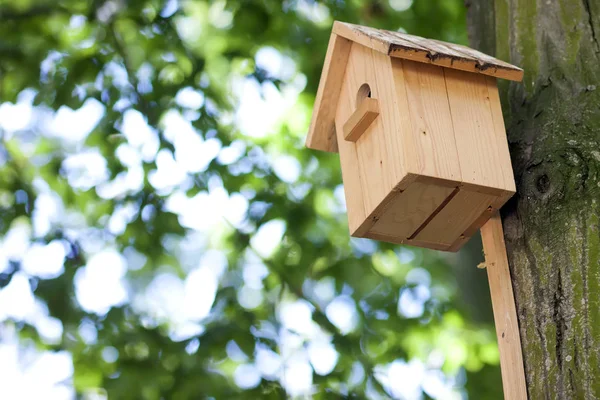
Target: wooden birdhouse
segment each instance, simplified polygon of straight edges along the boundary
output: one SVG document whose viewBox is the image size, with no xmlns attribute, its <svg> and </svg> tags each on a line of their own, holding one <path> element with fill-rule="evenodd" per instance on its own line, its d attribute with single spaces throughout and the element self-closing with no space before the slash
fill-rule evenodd
<svg viewBox="0 0 600 400">
<path fill-rule="evenodd" d="M 496 80 L 500 78 L 520 81 L 524 73 L 521 69 L 466 47 L 389 31 L 379 30 L 335 21 L 328 48 L 307 141 L 308 148 L 332 152 L 339 152 L 351 235 L 442 250 L 456 251 L 516 192 Z"/>
</svg>

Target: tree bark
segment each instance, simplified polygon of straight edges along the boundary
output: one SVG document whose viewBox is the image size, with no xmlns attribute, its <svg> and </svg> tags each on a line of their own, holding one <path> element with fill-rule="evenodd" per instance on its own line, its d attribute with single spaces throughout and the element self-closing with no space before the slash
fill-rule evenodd
<svg viewBox="0 0 600 400">
<path fill-rule="evenodd" d="M 467 0 L 470 39 L 474 47 L 525 69 L 523 83 L 499 82 L 518 194 L 502 209 L 503 219 L 521 335 L 529 399 L 600 399 L 600 63 L 600 0 Z"/>
</svg>

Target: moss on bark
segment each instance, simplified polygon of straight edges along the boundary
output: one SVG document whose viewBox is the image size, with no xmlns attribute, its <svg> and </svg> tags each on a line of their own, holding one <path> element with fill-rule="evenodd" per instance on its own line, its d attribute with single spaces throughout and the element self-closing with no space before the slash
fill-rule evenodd
<svg viewBox="0 0 600 400">
<path fill-rule="evenodd" d="M 545 0 L 487 0 L 490 6 L 485 12 L 468 7 L 471 37 L 494 34 L 495 40 L 473 40 L 474 44 L 482 50 L 525 68 L 524 83 L 503 83 L 501 88 L 511 154 L 517 185 L 517 194 L 502 210 L 521 333 L 529 397 L 535 399 L 600 398 L 600 87 L 599 48 L 595 33 L 600 25 L 600 3 L 589 0 L 549 2 Z M 491 14 L 494 22 L 491 27 L 485 21 Z"/>
</svg>

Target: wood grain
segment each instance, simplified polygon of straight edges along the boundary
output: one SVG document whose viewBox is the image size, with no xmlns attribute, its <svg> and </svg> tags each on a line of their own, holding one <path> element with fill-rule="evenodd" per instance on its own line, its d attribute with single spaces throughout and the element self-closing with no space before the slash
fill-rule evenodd
<svg viewBox="0 0 600 400">
<path fill-rule="evenodd" d="M 501 133 L 497 120 L 498 116 L 494 117 L 492 113 L 491 96 L 488 86 L 487 77 L 452 69 L 444 69 L 447 92 L 451 110 L 457 150 L 459 155 L 462 181 L 468 184 L 472 184 L 510 191 L 514 191 L 515 187 L 506 136 L 502 126 Z"/>
<path fill-rule="evenodd" d="M 461 180 L 461 173 L 459 159 L 454 136 L 454 132 L 448 99 L 445 89 L 445 81 L 443 68 L 432 65 L 426 65 L 406 60 L 393 59 L 392 64 L 395 75 L 396 84 L 400 85 L 399 81 L 403 79 L 407 97 L 408 113 L 410 117 L 412 129 L 411 133 L 416 150 L 413 156 L 417 159 L 417 169 L 413 172 L 423 175 L 454 181 L 457 187 Z M 402 76 L 398 76 L 402 69 Z"/>
<path fill-rule="evenodd" d="M 346 77 L 348 84 L 353 87 L 352 96 L 354 102 L 359 87 L 365 82 L 370 85 L 373 97 L 379 101 L 380 115 L 373 122 L 367 134 L 363 135 L 356 144 L 366 212 L 369 216 L 386 198 L 391 192 L 399 189 L 399 185 L 405 182 L 408 172 L 407 164 L 415 150 L 407 139 L 410 134 L 410 123 L 401 104 L 405 99 L 399 99 L 396 95 L 391 59 L 383 54 L 355 43 L 351 52 L 352 66 L 349 65 Z M 369 65 L 366 60 L 371 61 Z"/>
<path fill-rule="evenodd" d="M 380 106 L 382 113 L 384 140 L 382 144 L 386 150 L 388 167 L 393 169 L 388 173 L 394 182 L 394 190 L 404 190 L 409 186 L 401 186 L 410 182 L 420 174 L 414 174 L 409 171 L 417 171 L 419 163 L 417 158 L 418 144 L 414 139 L 411 119 L 408 110 L 408 102 L 403 71 L 393 64 L 394 60 L 379 52 L 372 50 L 373 56 L 376 63 L 387 66 L 384 68 L 379 68 L 376 72 L 378 86 L 385 92 L 387 101 L 384 105 L 383 99 L 380 99 Z M 414 176 L 408 180 L 406 176 Z"/>
<path fill-rule="evenodd" d="M 499 167 L 503 177 L 504 184 L 504 188 L 507 192 L 502 197 L 508 196 L 505 201 L 509 198 L 516 192 L 516 188 L 510 155 L 508 145 L 505 126 L 502 112 L 502 108 L 496 79 L 492 77 L 485 77 L 489 99 L 489 104 L 492 116 L 494 128 L 494 149 L 496 150 L 498 159 L 503 160 L 502 164 Z M 500 208 L 503 203 L 496 208 Z"/>
<path fill-rule="evenodd" d="M 461 247 L 467 243 L 470 239 L 498 210 L 492 205 L 483 211 L 481 215 L 471 223 L 471 225 L 449 246 L 447 250 L 453 252 L 459 251 Z M 497 197 L 496 199 L 493 201 L 497 201 Z"/>
<path fill-rule="evenodd" d="M 424 38 L 398 32 L 376 29 L 368 27 L 335 21 L 333 28 L 334 33 L 390 56 L 407 59 L 424 63 L 429 63 L 440 66 L 455 69 L 517 81 L 521 81 L 523 77 L 523 70 L 515 66 L 465 46 Z"/>
<path fill-rule="evenodd" d="M 460 190 L 445 206 L 413 239 L 420 241 L 439 243 L 444 245 L 449 248 L 467 229 L 479 216 L 481 216 L 494 200 L 495 196 L 463 190 Z"/>
<path fill-rule="evenodd" d="M 391 235 L 385 235 L 374 232 L 369 232 L 364 235 L 365 238 L 369 238 L 375 240 L 398 244 L 400 244 L 418 247 L 425 248 L 442 251 L 448 251 L 448 246 L 443 244 L 435 243 L 424 242 L 415 240 L 404 239 L 400 237 Z"/>
<path fill-rule="evenodd" d="M 337 152 L 338 148 L 335 129 L 335 116 L 346 67 L 352 43 L 353 42 L 332 32 L 329 42 L 313 110 L 312 118 L 306 141 L 306 146 L 312 149 L 331 152 Z"/>
<path fill-rule="evenodd" d="M 365 98 L 360 104 L 354 113 L 350 117 L 343 127 L 344 137 L 345 140 L 353 142 L 357 142 L 363 133 L 369 128 L 371 124 L 379 114 L 379 104 L 377 100 L 372 98 Z"/>
<path fill-rule="evenodd" d="M 358 158 L 357 145 L 353 142 L 344 140 L 343 131 L 343 124 L 347 121 L 355 107 L 354 100 L 355 94 L 354 90 L 358 88 L 363 82 L 359 84 L 347 79 L 344 79 L 337 103 L 337 109 L 335 121 L 340 158 L 348 218 L 349 228 L 351 234 L 355 234 L 367 218 L 368 214 L 366 210 L 364 199 L 366 187 L 363 187 L 362 183 L 361 171 Z M 348 60 L 349 67 L 352 65 L 349 55 Z"/>
<path fill-rule="evenodd" d="M 347 64 L 336 115 L 336 124 L 347 204 L 350 232 L 354 235 L 361 235 L 365 227 L 371 223 L 366 218 L 373 214 L 406 175 L 403 171 L 402 161 L 398 160 L 397 153 L 401 148 L 402 139 L 394 136 L 394 131 L 399 124 L 394 120 L 396 112 L 393 85 L 378 85 L 378 74 L 391 74 L 391 64 L 388 57 L 375 68 L 375 62 L 373 58 L 373 50 L 353 42 Z M 369 85 L 372 97 L 379 101 L 380 116 L 373 121 L 367 133 L 363 135 L 357 143 L 344 140 L 343 127 L 357 107 L 357 92 L 365 84 Z M 391 136 L 393 142 L 389 142 Z"/>
<path fill-rule="evenodd" d="M 527 393 L 521 343 L 513 291 L 505 244 L 503 230 L 500 216 L 497 212 L 481 229 L 485 260 L 492 301 L 492 305 L 499 349 L 502 379 L 505 399 L 516 400 L 527 400 Z"/>
<path fill-rule="evenodd" d="M 379 217 L 377 221 L 369 231 L 372 233 L 389 236 L 394 236 L 406 239 L 414 233 L 427 219 L 431 214 L 450 194 L 453 190 L 453 188 L 432 185 L 420 182 L 413 182 L 405 191 L 397 194 L 395 198 L 391 201 Z"/>
<path fill-rule="evenodd" d="M 350 233 L 355 236 L 450 251 L 457 251 L 514 192 L 515 186 L 495 78 L 408 60 L 390 57 L 380 50 L 378 35 L 362 36 L 354 42 L 333 33 L 330 46 L 348 54 L 341 58 L 329 54 L 326 63 L 327 76 L 334 74 L 332 84 L 321 82 L 320 90 L 327 92 L 316 98 L 322 105 L 315 110 L 310 132 L 324 137 L 306 140 L 314 145 L 339 148 L 345 189 Z M 316 130 L 322 118 L 329 119 L 332 107 L 336 107 L 334 119 L 335 138 Z M 335 98 L 330 97 L 327 90 L 338 91 Z M 430 47 L 441 52 L 441 44 Z M 449 54 L 457 56 L 458 50 L 454 49 Z"/>
</svg>

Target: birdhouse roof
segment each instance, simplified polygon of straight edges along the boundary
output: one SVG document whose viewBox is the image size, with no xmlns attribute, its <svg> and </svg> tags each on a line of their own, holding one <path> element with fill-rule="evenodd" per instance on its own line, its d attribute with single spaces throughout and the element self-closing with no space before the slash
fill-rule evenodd
<svg viewBox="0 0 600 400">
<path fill-rule="evenodd" d="M 448 68 L 452 68 L 521 82 L 524 71 L 520 68 L 465 46 L 407 34 L 403 33 L 372 28 L 336 21 L 333 28 L 333 33 L 355 42 L 393 57 L 408 59 L 414 61 L 428 63 Z"/>
<path fill-rule="evenodd" d="M 316 99 L 313 116 L 307 140 L 307 147 L 319 150 L 337 152 L 337 144 L 334 123 L 337 101 L 344 76 L 345 67 L 352 41 L 390 56 L 450 68 L 516 81 L 522 81 L 524 71 L 520 68 L 465 46 L 420 37 L 403 33 L 378 29 L 336 21 L 335 20 L 327 52 Z"/>
</svg>

